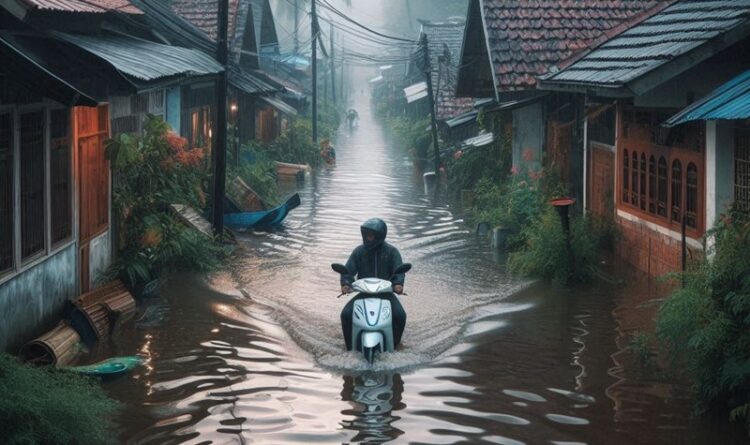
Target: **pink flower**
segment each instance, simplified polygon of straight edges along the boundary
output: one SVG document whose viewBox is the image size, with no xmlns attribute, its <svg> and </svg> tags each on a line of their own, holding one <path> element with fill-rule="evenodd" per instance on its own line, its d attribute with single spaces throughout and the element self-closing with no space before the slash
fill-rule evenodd
<svg viewBox="0 0 750 445">
<path fill-rule="evenodd" d="M 511 175 L 517 175 L 519 172 L 520 171 L 518 167 L 517 166 L 513 166 L 511 169 Z"/>
<path fill-rule="evenodd" d="M 529 162 L 535 160 L 535 154 L 533 150 L 529 148 L 522 150 L 522 157 L 524 161 Z"/>
<path fill-rule="evenodd" d="M 543 176 L 543 171 L 541 170 L 537 171 L 531 171 L 529 172 L 529 176 L 531 180 L 536 181 L 542 178 Z"/>
</svg>

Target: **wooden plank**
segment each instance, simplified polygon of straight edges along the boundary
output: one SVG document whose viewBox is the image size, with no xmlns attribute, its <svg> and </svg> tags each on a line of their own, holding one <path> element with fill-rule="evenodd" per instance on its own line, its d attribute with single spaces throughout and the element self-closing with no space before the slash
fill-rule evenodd
<svg viewBox="0 0 750 445">
<path fill-rule="evenodd" d="M 296 175 L 300 173 L 304 173 L 309 172 L 312 170 L 310 166 L 306 164 L 294 164 L 279 162 L 275 162 L 278 175 Z"/>
<path fill-rule="evenodd" d="M 211 223 L 207 220 L 194 209 L 189 206 L 181 204 L 170 204 L 171 207 L 184 223 L 190 227 L 194 228 L 208 237 L 213 238 L 213 229 Z"/>
<path fill-rule="evenodd" d="M 256 192 L 239 177 L 237 177 L 232 180 L 227 188 L 226 195 L 227 197 L 237 208 L 243 212 L 252 212 L 265 210 L 265 207 L 261 199 Z"/>
</svg>

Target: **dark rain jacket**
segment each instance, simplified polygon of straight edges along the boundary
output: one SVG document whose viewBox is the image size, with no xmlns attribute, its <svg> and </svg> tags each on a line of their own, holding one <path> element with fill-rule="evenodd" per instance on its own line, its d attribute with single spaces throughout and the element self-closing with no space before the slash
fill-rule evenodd
<svg viewBox="0 0 750 445">
<path fill-rule="evenodd" d="M 341 285 L 351 285 L 355 276 L 357 279 L 374 277 L 386 280 L 390 280 L 394 285 L 398 284 L 403 285 L 405 280 L 405 274 L 396 275 L 391 281 L 393 275 L 393 271 L 403 263 L 399 250 L 395 247 L 383 241 L 379 246 L 373 249 L 367 249 L 363 244 L 353 250 L 346 264 L 346 268 L 353 274 L 349 276 L 341 275 Z"/>
</svg>

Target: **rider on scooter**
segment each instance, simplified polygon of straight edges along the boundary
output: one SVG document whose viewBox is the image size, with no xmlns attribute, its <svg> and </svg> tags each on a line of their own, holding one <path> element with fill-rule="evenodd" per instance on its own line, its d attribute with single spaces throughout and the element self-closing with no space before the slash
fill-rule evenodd
<svg viewBox="0 0 750 445">
<path fill-rule="evenodd" d="M 355 248 L 345 266 L 352 275 L 341 275 L 342 293 L 350 293 L 354 279 L 371 278 L 378 278 L 391 281 L 395 294 L 403 294 L 404 274 L 392 275 L 396 268 L 403 264 L 400 253 L 397 248 L 385 242 L 387 231 L 387 224 L 379 218 L 371 218 L 361 225 L 363 244 Z M 392 309 L 394 344 L 399 345 L 406 321 L 406 314 L 397 297 L 393 294 L 382 294 L 381 297 L 390 301 Z M 347 303 L 341 313 L 342 327 L 347 349 L 352 351 L 352 314 L 355 297 Z"/>
</svg>

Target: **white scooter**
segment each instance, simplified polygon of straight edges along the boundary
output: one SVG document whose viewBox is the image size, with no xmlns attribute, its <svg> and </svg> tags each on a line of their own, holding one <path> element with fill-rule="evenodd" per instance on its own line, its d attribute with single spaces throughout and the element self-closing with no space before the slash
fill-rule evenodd
<svg viewBox="0 0 750 445">
<path fill-rule="evenodd" d="M 395 349 L 393 332 L 391 303 L 387 299 L 379 298 L 379 294 L 393 294 L 392 284 L 390 281 L 377 278 L 363 278 L 354 282 L 351 287 L 356 292 L 372 296 L 355 300 L 352 315 L 352 340 L 354 347 L 362 353 L 367 361 L 372 364 L 377 353 L 391 352 Z M 352 275 L 343 264 L 332 264 L 333 270 L 342 275 Z M 394 270 L 394 275 L 407 273 L 412 267 L 410 263 L 405 263 Z"/>
</svg>

